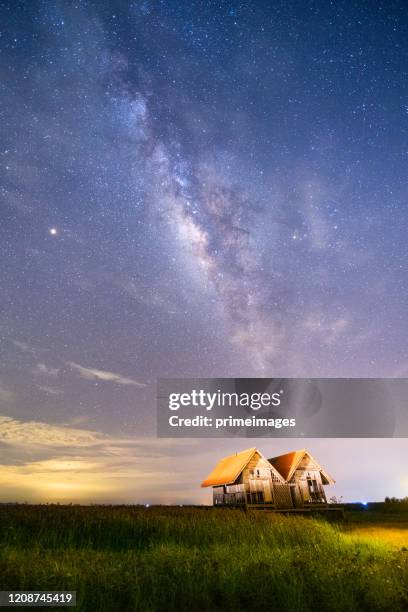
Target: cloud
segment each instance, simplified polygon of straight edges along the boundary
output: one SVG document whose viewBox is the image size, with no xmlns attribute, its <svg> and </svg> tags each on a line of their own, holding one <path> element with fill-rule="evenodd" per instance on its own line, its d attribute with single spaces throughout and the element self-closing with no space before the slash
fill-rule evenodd
<svg viewBox="0 0 408 612">
<path fill-rule="evenodd" d="M 49 350 L 42 348 L 34 347 L 27 343 L 22 341 L 16 340 L 12 340 L 12 344 L 22 352 L 30 356 L 34 359 L 37 360 L 43 357 L 43 355 L 49 352 Z M 45 367 L 43 363 L 42 365 Z"/>
<path fill-rule="evenodd" d="M 34 375 L 35 374 L 41 374 L 49 376 L 56 376 L 59 374 L 60 370 L 59 368 L 53 368 L 48 366 L 43 363 L 38 363 L 33 370 Z"/>
<path fill-rule="evenodd" d="M 89 415 L 85 414 L 81 414 L 83 415 L 77 415 L 70 418 L 66 421 L 61 424 L 64 426 L 74 426 L 83 425 L 91 420 Z"/>
<path fill-rule="evenodd" d="M 155 455 L 161 447 L 173 447 L 177 450 L 186 445 L 194 444 L 194 442 L 186 440 L 164 440 L 153 438 L 127 438 L 109 435 L 95 430 L 76 427 L 72 424 L 86 421 L 87 417 L 75 417 L 71 420 L 69 425 L 48 423 L 33 420 L 27 421 L 0 414 L 0 443 L 12 446 L 18 446 L 23 457 L 25 448 L 28 451 L 34 449 L 54 447 L 64 452 L 71 449 L 77 452 L 78 448 L 85 449 L 98 449 L 98 452 L 115 455 L 127 447 L 140 452 L 144 455 L 149 454 Z"/>
<path fill-rule="evenodd" d="M 0 419 L 0 444 L 1 452 L 0 475 L 0 501 L 20 501 L 43 502 L 56 501 L 92 503 L 143 502 L 173 503 L 187 501 L 186 495 L 193 495 L 193 491 L 184 490 L 183 482 L 186 477 L 195 484 L 194 489 L 199 492 L 200 472 L 196 473 L 191 464 L 181 472 L 177 468 L 180 462 L 180 456 L 191 455 L 191 448 L 197 442 L 189 440 L 168 440 L 144 437 L 126 438 L 111 436 L 92 430 L 35 421 L 23 421 L 2 415 Z"/>
<path fill-rule="evenodd" d="M 65 365 L 79 374 L 82 379 L 93 381 L 98 380 L 106 382 L 113 382 L 122 385 L 132 385 L 142 388 L 147 384 L 114 372 L 92 367 L 84 366 L 73 361 L 65 361 Z M 50 378 L 56 378 L 62 373 L 62 368 L 50 366 L 40 361 L 32 368 L 32 372 L 35 379 L 39 377 Z M 37 351 L 24 342 L 17 341 L 13 341 L 14 345 L 24 352 L 37 358 Z M 40 383 L 36 384 L 37 387 L 45 392 L 53 394 L 59 394 L 63 392 L 51 385 L 44 385 Z M 1 387 L 0 389 L 0 400 L 1 398 Z M 57 361 L 62 361 L 59 357 Z"/>
<path fill-rule="evenodd" d="M 71 428 L 34 421 L 22 421 L 6 416 L 0 416 L 0 443 L 15 445 L 44 446 L 72 446 L 79 447 L 94 444 L 101 440 L 100 435 L 95 432 Z"/>
<path fill-rule="evenodd" d="M 74 362 L 70 361 L 65 363 L 71 368 L 78 372 L 80 377 L 86 380 L 99 380 L 107 382 L 112 382 L 123 385 L 134 385 L 138 387 L 145 387 L 146 384 L 128 377 L 112 372 L 89 367 L 86 367 Z"/>
<path fill-rule="evenodd" d="M 44 385 L 36 384 L 36 387 L 48 395 L 62 395 L 63 391 L 60 389 L 46 385 Z"/>
<path fill-rule="evenodd" d="M 36 351 L 26 343 L 20 341 L 14 340 L 12 341 L 15 346 L 23 352 L 26 353 L 34 355 L 36 355 Z"/>
</svg>

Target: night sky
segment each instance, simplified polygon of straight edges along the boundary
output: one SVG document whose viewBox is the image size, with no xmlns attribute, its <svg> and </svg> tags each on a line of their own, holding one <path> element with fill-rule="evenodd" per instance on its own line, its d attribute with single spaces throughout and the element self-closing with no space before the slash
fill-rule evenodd
<svg viewBox="0 0 408 612">
<path fill-rule="evenodd" d="M 0 494 L 2 500 L 168 502 L 209 501 L 198 485 L 220 456 L 251 446 L 249 440 L 158 440 L 155 436 L 155 382 L 158 377 L 215 376 L 400 377 L 408 375 L 407 177 L 408 145 L 408 8 L 406 2 L 294 1 L 247 2 L 111 1 L 16 1 L 0 3 Z M 408 455 L 408 440 L 301 440 L 338 481 L 334 492 L 350 499 L 408 495 L 408 478 L 399 457 Z M 256 441 L 267 456 L 293 449 L 294 440 Z M 382 458 L 375 475 L 372 468 L 373 456 Z"/>
</svg>

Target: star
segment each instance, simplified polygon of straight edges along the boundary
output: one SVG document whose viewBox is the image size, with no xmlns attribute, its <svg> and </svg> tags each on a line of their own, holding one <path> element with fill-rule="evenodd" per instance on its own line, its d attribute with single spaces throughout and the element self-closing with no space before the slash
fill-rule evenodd
<svg viewBox="0 0 408 612">
<path fill-rule="evenodd" d="M 57 236 L 58 235 L 58 231 L 56 227 L 51 227 L 49 230 L 49 234 L 53 236 Z"/>
</svg>

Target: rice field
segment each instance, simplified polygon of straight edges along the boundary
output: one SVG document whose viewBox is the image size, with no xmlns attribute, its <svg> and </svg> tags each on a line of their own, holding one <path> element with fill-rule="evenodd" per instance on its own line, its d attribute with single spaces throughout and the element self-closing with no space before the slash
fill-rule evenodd
<svg viewBox="0 0 408 612">
<path fill-rule="evenodd" d="M 270 513 L 208 508 L 73 506 L 43 505 L 0 505 L 0 590 L 77 590 L 77 609 L 87 611 L 131 610 L 144 611 L 224 610 L 331 611 L 404 611 L 408 609 L 408 518 L 405 514 L 396 518 L 383 515 L 363 517 L 350 512 L 344 522 L 330 523 L 322 519 L 278 515 Z"/>
</svg>

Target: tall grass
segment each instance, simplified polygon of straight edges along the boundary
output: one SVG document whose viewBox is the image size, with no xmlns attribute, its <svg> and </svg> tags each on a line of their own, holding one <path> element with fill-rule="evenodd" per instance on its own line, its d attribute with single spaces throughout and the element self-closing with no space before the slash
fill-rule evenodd
<svg viewBox="0 0 408 612">
<path fill-rule="evenodd" d="M 0 589 L 76 590 L 79 610 L 136 610 L 147 611 L 220 610 L 339 611 L 370 610 L 408 610 L 408 553 L 379 542 L 362 541 L 340 527 L 321 520 L 256 512 L 249 513 L 229 509 L 102 507 L 26 506 L 0 506 Z"/>
</svg>

